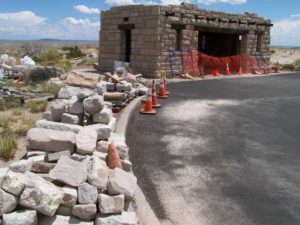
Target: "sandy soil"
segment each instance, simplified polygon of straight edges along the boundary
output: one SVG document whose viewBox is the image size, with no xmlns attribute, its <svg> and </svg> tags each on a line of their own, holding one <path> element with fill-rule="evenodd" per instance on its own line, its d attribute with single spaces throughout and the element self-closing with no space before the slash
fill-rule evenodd
<svg viewBox="0 0 300 225">
<path fill-rule="evenodd" d="M 273 48 L 270 50 L 274 50 L 275 52 L 271 57 L 271 62 L 274 63 L 279 62 L 277 63 L 284 64 L 293 64 L 296 60 L 300 59 L 300 48 Z"/>
</svg>

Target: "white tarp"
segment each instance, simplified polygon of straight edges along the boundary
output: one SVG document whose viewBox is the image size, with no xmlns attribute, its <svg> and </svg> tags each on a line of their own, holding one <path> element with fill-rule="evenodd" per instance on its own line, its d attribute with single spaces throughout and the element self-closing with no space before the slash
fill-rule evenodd
<svg viewBox="0 0 300 225">
<path fill-rule="evenodd" d="M 34 60 L 32 60 L 32 58 L 28 56 L 23 57 L 25 58 L 20 59 L 21 64 L 25 66 L 31 67 L 35 67 L 36 65 Z"/>
<path fill-rule="evenodd" d="M 0 64 L 5 64 L 11 66 L 15 66 L 16 64 L 16 59 L 13 57 L 8 56 L 7 54 L 2 54 L 4 55 L 0 55 Z"/>
</svg>

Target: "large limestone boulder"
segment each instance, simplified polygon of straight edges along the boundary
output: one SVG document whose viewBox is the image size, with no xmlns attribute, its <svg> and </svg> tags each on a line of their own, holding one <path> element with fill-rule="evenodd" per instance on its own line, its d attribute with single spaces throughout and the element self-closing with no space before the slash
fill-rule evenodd
<svg viewBox="0 0 300 225">
<path fill-rule="evenodd" d="M 94 186 L 101 190 L 105 190 L 107 185 L 108 179 L 108 174 L 109 174 L 106 162 L 101 159 L 97 157 L 94 157 L 90 172 L 89 171 L 88 178 L 88 182 Z"/>
<path fill-rule="evenodd" d="M 68 75 L 66 82 L 68 85 L 75 86 L 91 88 L 93 89 L 96 88 L 97 84 L 100 80 L 100 76 L 98 74 L 92 73 L 88 73 L 80 72 L 80 74 L 75 72 L 70 72 Z"/>
<path fill-rule="evenodd" d="M 88 157 L 81 161 L 78 161 L 71 158 L 67 156 L 61 156 L 56 166 L 50 171 L 49 176 L 51 179 L 60 181 L 66 184 L 74 187 L 78 187 L 80 184 L 84 183 L 87 179 L 89 159 Z"/>
<path fill-rule="evenodd" d="M 58 97 L 60 99 L 70 99 L 74 96 L 76 96 L 77 97 L 79 101 L 83 99 L 93 95 L 97 93 L 92 89 L 79 87 L 67 86 L 62 88 L 61 88 L 59 92 Z"/>
<path fill-rule="evenodd" d="M 96 90 L 97 88 L 97 92 L 99 95 L 103 95 L 106 91 L 107 92 L 106 84 L 102 81 L 98 83 L 97 82 Z"/>
<path fill-rule="evenodd" d="M 29 178 L 30 182 L 27 183 L 25 188 L 20 197 L 20 205 L 29 208 L 34 209 L 41 213 L 45 215 L 52 216 L 54 215 L 64 196 L 64 192 L 58 187 L 35 174 L 30 172 L 26 172 L 25 175 Z"/>
<path fill-rule="evenodd" d="M 66 131 L 70 131 L 76 133 L 78 133 L 83 127 L 78 125 L 74 125 L 62 123 L 50 121 L 44 120 L 39 120 L 37 121 L 36 122 L 36 128 L 53 129 L 53 130 Z"/>
<path fill-rule="evenodd" d="M 61 120 L 61 118 L 62 114 L 66 112 L 66 101 L 62 100 L 57 100 L 51 103 L 51 114 L 52 120 L 56 122 L 60 122 Z"/>
<path fill-rule="evenodd" d="M 40 162 L 33 162 L 32 166 L 30 171 L 32 172 L 39 173 L 49 173 L 50 170 L 54 168 L 56 164 L 54 163 L 49 163 L 42 161 L 38 161 Z"/>
<path fill-rule="evenodd" d="M 76 140 L 77 152 L 81 153 L 82 154 L 92 154 L 96 149 L 97 138 L 97 134 L 95 130 L 89 127 L 84 127 L 76 136 Z"/>
<path fill-rule="evenodd" d="M 5 167 L 4 168 L 0 168 L 0 188 L 1 186 L 1 185 L 6 175 L 9 170 L 9 168 Z"/>
<path fill-rule="evenodd" d="M 98 199 L 98 205 L 99 211 L 103 214 L 119 213 L 123 212 L 124 208 L 124 202 L 125 200 L 124 195 L 121 195 L 111 196 L 103 194 L 99 194 Z"/>
<path fill-rule="evenodd" d="M 2 208 L 2 210 L 0 208 L 0 212 L 2 211 L 2 213 L 9 213 L 13 211 L 16 207 L 18 204 L 18 198 L 15 196 L 6 192 L 0 188 L 0 198 L 1 202 L 0 205 Z"/>
<path fill-rule="evenodd" d="M 106 140 L 110 137 L 112 130 L 112 129 L 109 125 L 101 124 L 94 124 L 92 125 L 86 126 L 95 130 L 97 134 L 97 140 Z"/>
<path fill-rule="evenodd" d="M 26 141 L 26 146 L 28 149 L 32 149 L 49 151 L 56 152 L 63 151 L 67 150 L 71 152 L 71 153 L 74 152 L 75 146 L 76 137 L 75 133 L 68 131 L 63 131 L 47 129 L 37 128 L 33 128 L 28 131 Z"/>
<path fill-rule="evenodd" d="M 39 218 L 39 222 L 38 225 L 94 225 L 94 222 L 83 221 L 73 217 L 66 216 L 56 215 L 57 216 L 49 217 L 44 216 Z"/>
<path fill-rule="evenodd" d="M 135 213 L 136 212 L 127 212 L 125 211 L 121 213 L 123 214 L 109 215 L 105 215 L 99 214 L 96 216 L 95 223 L 93 224 L 98 225 L 137 225 L 137 217 Z"/>
<path fill-rule="evenodd" d="M 134 195 L 137 187 L 137 178 L 133 175 L 128 173 L 121 169 L 117 168 L 115 168 L 109 177 L 109 181 L 107 187 L 109 194 L 114 195 L 120 194 L 124 194 L 126 198 L 133 198 Z"/>
<path fill-rule="evenodd" d="M 16 211 L 12 213 L 6 214 L 3 215 L 2 225 L 37 225 L 37 213 L 35 210 L 31 210 L 25 209 L 27 210 L 22 210 Z"/>
<path fill-rule="evenodd" d="M 97 209 L 96 204 L 85 204 L 81 205 L 75 205 L 72 210 L 72 215 L 80 219 L 88 221 L 93 220 L 95 218 L 97 211 Z"/>
<path fill-rule="evenodd" d="M 97 113 L 93 114 L 93 122 L 98 123 L 108 124 L 112 118 L 113 116 L 112 110 L 109 108 L 105 106 L 100 112 L 95 112 Z"/>
<path fill-rule="evenodd" d="M 81 204 L 92 204 L 96 203 L 98 194 L 97 188 L 94 186 L 87 183 L 82 183 L 78 188 L 78 202 Z"/>
<path fill-rule="evenodd" d="M 25 187 L 28 181 L 27 177 L 23 174 L 10 171 L 8 171 L 5 176 L 2 183 L 2 186 L 1 186 L 3 190 L 16 196 L 18 196 L 21 194 Z"/>
<path fill-rule="evenodd" d="M 73 96 L 68 102 L 68 112 L 71 114 L 80 115 L 78 114 L 83 114 L 84 112 L 83 106 L 83 102 L 78 100 L 77 96 Z"/>
<path fill-rule="evenodd" d="M 81 116 L 77 115 L 69 114 L 70 113 L 66 113 L 62 114 L 61 118 L 61 122 L 64 123 L 68 124 L 77 125 L 81 124 Z"/>
<path fill-rule="evenodd" d="M 103 96 L 97 95 L 93 95 L 83 100 L 83 104 L 85 113 L 90 114 L 88 115 L 92 115 L 97 112 L 98 112 L 102 109 L 104 105 L 104 101 Z"/>
<path fill-rule="evenodd" d="M 60 158 L 61 156 L 66 155 L 64 156 L 68 156 L 72 155 L 70 153 L 70 151 L 60 151 L 62 152 L 48 153 L 46 154 L 45 159 L 46 162 L 57 162 Z"/>
</svg>

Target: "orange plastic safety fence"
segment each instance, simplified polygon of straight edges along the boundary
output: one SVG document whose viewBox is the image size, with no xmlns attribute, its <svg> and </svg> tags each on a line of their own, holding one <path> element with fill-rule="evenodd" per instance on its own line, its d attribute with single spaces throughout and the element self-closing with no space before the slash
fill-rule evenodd
<svg viewBox="0 0 300 225">
<path fill-rule="evenodd" d="M 228 74 L 227 69 L 229 69 L 229 74 L 234 75 L 235 74 L 256 73 L 260 71 L 256 58 L 252 56 L 248 55 L 237 55 L 226 57 L 215 57 L 207 55 L 195 50 L 190 51 L 182 51 L 182 60 L 184 72 L 189 74 L 193 76 L 202 76 L 210 74 L 216 75 L 221 74 Z M 228 68 L 227 67 L 228 64 Z"/>
</svg>

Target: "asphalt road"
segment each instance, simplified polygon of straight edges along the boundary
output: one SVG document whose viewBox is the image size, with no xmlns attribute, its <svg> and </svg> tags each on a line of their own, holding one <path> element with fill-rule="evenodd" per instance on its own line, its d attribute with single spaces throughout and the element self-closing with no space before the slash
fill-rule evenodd
<svg viewBox="0 0 300 225">
<path fill-rule="evenodd" d="M 156 116 L 148 116 L 140 115 L 137 110 L 133 115 L 127 131 L 127 141 L 131 151 L 130 155 L 134 166 L 134 172 L 138 178 L 138 182 L 162 224 L 191 225 L 300 225 L 300 74 L 291 74 L 269 77 L 228 79 L 173 83 L 168 86 L 171 93 L 169 100 L 159 100 L 163 105 Z"/>
</svg>

